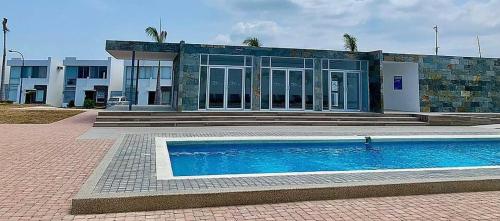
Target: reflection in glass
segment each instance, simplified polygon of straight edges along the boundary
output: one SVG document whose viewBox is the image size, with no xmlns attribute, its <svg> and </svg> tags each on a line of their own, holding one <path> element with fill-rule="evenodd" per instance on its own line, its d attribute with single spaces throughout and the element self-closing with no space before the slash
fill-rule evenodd
<svg viewBox="0 0 500 221">
<path fill-rule="evenodd" d="M 343 82 L 344 77 L 342 76 L 344 76 L 343 72 L 332 72 L 331 75 L 330 89 L 331 97 L 331 109 L 344 109 L 344 80 Z"/>
<path fill-rule="evenodd" d="M 272 108 L 278 109 L 282 109 L 286 108 L 286 71 L 284 70 L 273 70 L 272 73 Z"/>
<path fill-rule="evenodd" d="M 209 90 L 209 108 L 224 108 L 224 87 L 225 69 L 221 68 L 212 68 L 210 69 Z"/>
<path fill-rule="evenodd" d="M 303 72 L 301 71 L 289 71 L 289 108 L 292 109 L 302 109 L 303 107 Z"/>
<path fill-rule="evenodd" d="M 347 109 L 357 110 L 361 109 L 359 107 L 359 74 L 357 73 L 347 73 Z"/>
<path fill-rule="evenodd" d="M 242 69 L 228 69 L 228 79 L 227 100 L 227 108 L 238 108 L 238 109 L 242 108 L 242 92 L 243 80 L 242 73 L 243 75 Z"/>
</svg>

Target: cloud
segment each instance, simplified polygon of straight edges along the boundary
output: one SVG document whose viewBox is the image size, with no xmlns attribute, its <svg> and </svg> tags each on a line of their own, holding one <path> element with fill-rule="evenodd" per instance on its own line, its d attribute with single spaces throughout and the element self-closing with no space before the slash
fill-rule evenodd
<svg viewBox="0 0 500 221">
<path fill-rule="evenodd" d="M 231 37 L 229 35 L 225 34 L 219 34 L 216 36 L 215 37 L 212 42 L 214 44 L 219 44 L 228 45 L 232 43 Z"/>
<path fill-rule="evenodd" d="M 476 35 L 485 36 L 482 44 L 493 46 L 486 53 L 490 56 L 500 56 L 500 47 L 491 36 L 500 36 L 500 17 L 498 11 L 500 7 L 500 0 L 487 0 L 481 1 L 471 0 L 345 0 L 212 0 L 216 7 L 232 15 L 233 26 L 223 31 L 235 42 L 239 42 L 244 36 L 256 36 L 261 38 L 265 46 L 342 49 L 342 33 L 350 33 L 358 37 L 360 49 L 368 51 L 380 49 L 393 52 L 431 54 L 434 46 L 434 36 L 433 25 L 439 25 L 440 31 L 441 51 L 446 54 L 470 56 L 477 54 L 477 48 L 473 43 Z"/>
</svg>

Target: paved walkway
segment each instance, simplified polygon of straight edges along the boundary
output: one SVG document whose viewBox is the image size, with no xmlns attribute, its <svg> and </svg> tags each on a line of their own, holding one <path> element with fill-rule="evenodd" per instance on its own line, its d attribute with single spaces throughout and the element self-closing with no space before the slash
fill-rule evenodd
<svg viewBox="0 0 500 221">
<path fill-rule="evenodd" d="M 73 216 L 69 214 L 71 199 L 77 192 L 114 141 L 108 136 L 97 136 L 95 129 L 86 133 L 96 116 L 94 112 L 89 112 L 49 125 L 0 125 L 0 220 L 57 220 L 61 219 L 94 220 L 108 219 L 113 220 L 143 220 L 147 219 L 184 220 L 368 220 L 500 220 L 500 192 L 489 192 L 397 197 L 341 200 L 292 203 L 268 205 L 243 206 L 131 213 Z M 88 136 L 79 137 L 92 139 L 76 139 L 84 133 Z"/>
</svg>

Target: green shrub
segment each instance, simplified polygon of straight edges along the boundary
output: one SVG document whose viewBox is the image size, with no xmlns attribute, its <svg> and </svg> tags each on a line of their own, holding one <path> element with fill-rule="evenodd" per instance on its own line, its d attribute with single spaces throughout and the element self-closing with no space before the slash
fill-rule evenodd
<svg viewBox="0 0 500 221">
<path fill-rule="evenodd" d="M 75 107 L 75 103 L 74 100 L 70 100 L 68 104 L 68 108 L 72 108 Z"/>
<path fill-rule="evenodd" d="M 2 100 L 4 101 L 0 101 L 0 104 L 13 104 L 13 101 L 9 100 Z"/>
<path fill-rule="evenodd" d="M 95 107 L 96 105 L 96 101 L 92 99 L 85 99 L 84 104 L 84 108 L 91 109 Z"/>
</svg>

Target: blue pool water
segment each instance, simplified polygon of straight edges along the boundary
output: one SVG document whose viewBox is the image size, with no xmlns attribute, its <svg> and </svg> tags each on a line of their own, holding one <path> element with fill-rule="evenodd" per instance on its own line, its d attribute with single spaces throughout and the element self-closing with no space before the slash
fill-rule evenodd
<svg viewBox="0 0 500 221">
<path fill-rule="evenodd" d="M 409 142 L 375 142 L 368 148 L 361 142 L 349 142 L 345 143 L 339 142 L 294 142 L 278 143 L 274 142 L 246 143 L 238 142 L 232 143 L 205 143 L 197 144 L 167 143 L 174 176 L 214 175 L 297 172 L 338 171 L 363 170 L 392 169 L 453 167 L 486 166 L 500 166 L 500 141 L 431 141 Z"/>
</svg>

